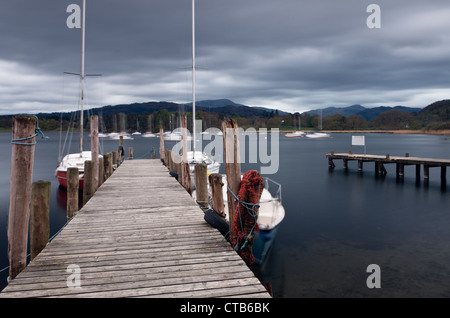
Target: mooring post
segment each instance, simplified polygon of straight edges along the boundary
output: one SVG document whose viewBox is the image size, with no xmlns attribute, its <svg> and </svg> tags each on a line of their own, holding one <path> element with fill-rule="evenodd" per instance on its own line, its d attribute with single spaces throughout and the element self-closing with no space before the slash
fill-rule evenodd
<svg viewBox="0 0 450 318">
<path fill-rule="evenodd" d="M 113 165 L 119 166 L 119 162 L 118 158 L 120 157 L 120 149 L 116 150 L 118 151 L 113 151 L 111 152 L 112 156 L 112 159 Z"/>
<path fill-rule="evenodd" d="M 67 169 L 67 211 L 66 210 L 67 219 L 71 219 L 75 215 L 79 208 L 79 169 L 75 167 L 71 167 Z"/>
<path fill-rule="evenodd" d="M 160 145 L 159 147 L 160 159 L 164 161 L 165 159 L 165 150 L 164 145 L 163 130 L 161 127 L 159 131 L 160 133 Z"/>
<path fill-rule="evenodd" d="M 223 191 L 222 187 L 223 189 L 222 175 L 218 173 L 214 173 L 209 175 L 209 182 L 211 189 L 212 203 L 212 207 L 215 212 L 222 217 L 225 217 L 224 206 Z"/>
<path fill-rule="evenodd" d="M 112 161 L 112 154 L 113 153 L 109 152 L 105 154 L 104 154 L 103 158 L 104 160 L 103 165 L 104 163 L 104 181 L 105 181 L 111 176 L 112 166 L 111 167 Z"/>
<path fill-rule="evenodd" d="M 51 182 L 47 181 L 37 181 L 32 184 L 32 193 L 30 217 L 30 259 L 33 260 L 42 250 L 47 245 L 49 238 L 49 218 L 50 202 Z"/>
<path fill-rule="evenodd" d="M 108 175 L 110 176 L 112 175 L 114 170 L 113 167 L 113 156 L 111 151 L 110 154 L 108 157 Z"/>
<path fill-rule="evenodd" d="M 9 269 L 9 280 L 14 279 L 26 266 L 28 231 L 30 212 L 30 207 L 32 180 L 35 146 L 35 133 L 37 122 L 36 116 L 13 116 L 12 139 L 11 170 L 10 197 L 8 223 L 8 245 Z"/>
<path fill-rule="evenodd" d="M 93 196 L 95 192 L 94 187 L 94 162 L 91 160 L 86 160 L 84 163 L 84 173 L 83 194 L 83 206 L 87 203 L 89 199 Z"/>
<path fill-rule="evenodd" d="M 204 208 L 208 208 L 208 194 L 207 165 L 202 163 L 200 163 L 195 165 L 195 174 L 196 196 L 196 200 L 199 205 Z"/>
<path fill-rule="evenodd" d="M 128 159 L 131 160 L 133 159 L 133 147 L 129 147 L 129 155 Z"/>
<path fill-rule="evenodd" d="M 241 181 L 240 151 L 239 148 L 239 139 L 238 126 L 236 121 L 232 119 L 227 119 L 222 122 L 222 128 L 224 149 L 225 165 L 227 180 L 227 185 L 229 189 L 227 189 L 227 197 L 229 218 L 230 230 L 230 237 L 233 237 L 233 230 L 232 226 L 233 222 L 234 214 L 237 204 L 235 196 L 237 197 L 239 192 Z"/>
<path fill-rule="evenodd" d="M 97 188 L 98 188 L 103 184 L 104 180 L 104 160 L 103 156 L 101 157 L 99 157 L 98 172 L 98 184 Z"/>
<path fill-rule="evenodd" d="M 99 161 L 98 142 L 98 116 L 93 114 L 90 118 L 90 125 L 91 147 L 91 159 L 93 162 L 93 176 L 92 174 L 93 182 L 93 188 L 94 192 L 97 190 L 99 182 L 98 179 Z"/>
</svg>

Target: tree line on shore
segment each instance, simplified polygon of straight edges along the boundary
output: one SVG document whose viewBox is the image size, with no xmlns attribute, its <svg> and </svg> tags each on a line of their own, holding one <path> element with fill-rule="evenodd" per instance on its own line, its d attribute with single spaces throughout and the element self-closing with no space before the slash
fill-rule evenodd
<svg viewBox="0 0 450 318">
<path fill-rule="evenodd" d="M 450 129 L 450 100 L 443 100 L 430 105 L 416 113 L 406 112 L 394 109 L 386 111 L 371 120 L 366 120 L 362 115 L 353 115 L 347 116 L 336 114 L 322 118 L 318 115 L 313 115 L 306 113 L 297 113 L 279 114 L 277 110 L 268 111 L 255 109 L 245 106 L 232 106 L 209 109 L 200 106 L 196 112 L 196 120 L 202 120 L 203 130 L 212 127 L 221 128 L 222 119 L 233 118 L 238 122 L 239 126 L 245 129 L 252 127 L 256 129 L 263 128 L 278 128 L 282 130 L 315 130 L 319 129 L 328 130 L 399 130 L 403 129 L 414 130 L 437 130 Z M 174 129 L 179 126 L 180 114 L 186 114 L 189 130 L 192 120 L 192 111 L 173 108 L 136 112 L 125 113 L 122 107 L 117 113 L 111 110 L 106 114 L 102 114 L 101 108 L 89 111 L 100 116 L 100 130 L 104 132 L 123 131 L 131 132 L 138 131 L 144 132 L 149 131 L 158 131 L 161 127 L 165 131 Z M 71 127 L 75 130 L 78 126 L 79 112 L 63 113 L 38 114 L 40 128 L 45 131 L 66 130 Z M 5 131 L 12 127 L 12 115 L 0 116 L 0 128 Z M 84 127 L 88 128 L 89 116 L 84 115 Z"/>
</svg>

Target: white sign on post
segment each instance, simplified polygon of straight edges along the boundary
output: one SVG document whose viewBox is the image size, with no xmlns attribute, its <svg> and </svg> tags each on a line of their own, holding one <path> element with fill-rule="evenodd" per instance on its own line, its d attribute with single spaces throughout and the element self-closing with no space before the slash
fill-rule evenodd
<svg viewBox="0 0 450 318">
<path fill-rule="evenodd" d="M 352 146 L 365 146 L 365 136 L 352 136 Z"/>
<path fill-rule="evenodd" d="M 355 146 L 363 146 L 364 148 L 364 154 L 366 154 L 365 137 L 366 136 L 352 136 L 352 147 Z"/>
</svg>

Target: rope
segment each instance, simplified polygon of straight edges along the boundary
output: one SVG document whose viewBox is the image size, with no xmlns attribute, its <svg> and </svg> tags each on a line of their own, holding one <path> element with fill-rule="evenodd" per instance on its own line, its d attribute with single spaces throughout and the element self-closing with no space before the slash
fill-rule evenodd
<svg viewBox="0 0 450 318">
<path fill-rule="evenodd" d="M 37 116 L 33 116 L 37 119 L 36 120 L 37 125 L 35 130 L 35 134 L 31 136 L 23 138 L 13 139 L 11 140 L 11 144 L 22 145 L 30 146 L 32 145 L 36 145 L 37 143 L 37 141 L 30 143 L 20 142 L 23 141 L 28 140 L 36 137 L 39 135 L 43 136 L 40 138 L 44 139 L 48 139 L 49 137 L 44 135 L 44 134 L 40 128 L 39 125 L 38 117 Z"/>
</svg>

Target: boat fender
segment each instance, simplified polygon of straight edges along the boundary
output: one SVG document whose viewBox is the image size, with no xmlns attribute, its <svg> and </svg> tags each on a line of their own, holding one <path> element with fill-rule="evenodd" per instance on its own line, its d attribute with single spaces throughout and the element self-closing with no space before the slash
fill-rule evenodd
<svg viewBox="0 0 450 318">
<path fill-rule="evenodd" d="M 210 225 L 218 230 L 229 242 L 229 225 L 227 221 L 223 218 L 218 215 L 214 210 L 210 209 L 209 209 L 205 212 L 204 217 L 205 221 Z"/>
</svg>

